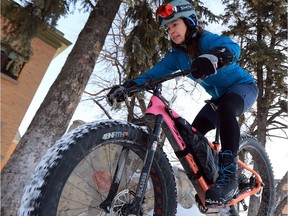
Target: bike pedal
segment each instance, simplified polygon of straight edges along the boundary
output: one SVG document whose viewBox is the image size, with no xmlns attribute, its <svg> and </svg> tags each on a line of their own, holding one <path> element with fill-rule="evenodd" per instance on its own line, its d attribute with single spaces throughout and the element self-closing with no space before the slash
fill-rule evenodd
<svg viewBox="0 0 288 216">
<path fill-rule="evenodd" d="M 217 209 L 225 207 L 225 204 L 213 203 L 206 203 L 206 207 L 209 208 L 216 208 Z"/>
</svg>

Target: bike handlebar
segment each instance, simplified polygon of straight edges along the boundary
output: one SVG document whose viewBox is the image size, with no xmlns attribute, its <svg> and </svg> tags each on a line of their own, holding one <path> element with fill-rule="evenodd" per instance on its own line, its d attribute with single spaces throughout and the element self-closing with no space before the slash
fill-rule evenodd
<svg viewBox="0 0 288 216">
<path fill-rule="evenodd" d="M 158 78 L 154 80 L 150 80 L 147 82 L 146 83 L 135 86 L 134 86 L 130 88 L 125 89 L 123 93 L 126 94 L 142 91 L 140 90 L 149 90 L 153 89 L 160 84 L 166 81 L 173 79 L 177 77 L 184 76 L 186 76 L 192 73 L 193 71 L 193 69 L 188 69 L 190 70 L 186 70 L 177 72 L 161 77 Z"/>
<path fill-rule="evenodd" d="M 186 76 L 190 74 L 195 70 L 193 69 L 189 69 L 187 70 L 181 71 L 166 75 L 158 78 L 154 80 L 150 80 L 142 84 L 134 86 L 129 88 L 125 88 L 123 87 L 118 91 L 111 95 L 110 94 L 110 99 L 117 99 L 121 98 L 122 101 L 127 95 L 131 95 L 136 92 L 140 92 L 144 90 L 153 90 L 160 84 L 164 82 L 172 79 L 178 77 L 182 76 Z"/>
</svg>

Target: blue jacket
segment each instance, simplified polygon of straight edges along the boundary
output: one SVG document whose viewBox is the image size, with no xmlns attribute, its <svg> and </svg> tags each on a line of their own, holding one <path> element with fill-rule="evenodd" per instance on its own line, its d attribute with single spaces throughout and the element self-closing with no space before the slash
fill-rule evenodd
<svg viewBox="0 0 288 216">
<path fill-rule="evenodd" d="M 213 99 L 219 98 L 233 86 L 242 83 L 251 83 L 255 82 L 254 78 L 245 70 L 236 63 L 240 57 L 240 49 L 239 45 L 235 43 L 228 37 L 224 36 L 220 36 L 207 31 L 204 31 L 200 39 L 200 55 L 206 53 L 210 50 L 215 47 L 226 47 L 235 57 L 233 62 L 227 66 L 219 69 L 217 69 L 217 73 L 211 76 L 205 78 L 201 80 L 200 79 L 196 80 L 190 74 L 188 77 L 199 83 Z M 184 50 L 178 49 L 173 48 L 171 52 L 168 54 L 151 69 L 146 72 L 133 80 L 138 84 L 142 84 L 146 82 L 157 78 L 174 72 L 178 70 L 186 70 L 191 68 L 191 64 L 193 60 Z"/>
</svg>

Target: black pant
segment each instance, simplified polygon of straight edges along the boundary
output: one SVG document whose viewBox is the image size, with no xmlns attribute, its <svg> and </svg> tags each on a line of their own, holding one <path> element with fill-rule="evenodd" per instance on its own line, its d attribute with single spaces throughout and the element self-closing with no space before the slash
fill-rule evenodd
<svg viewBox="0 0 288 216">
<path fill-rule="evenodd" d="M 239 147 L 240 133 L 239 125 L 236 117 L 242 114 L 244 107 L 244 101 L 241 96 L 235 93 L 231 92 L 226 94 L 222 98 L 217 101 L 218 107 L 218 111 L 216 112 L 212 109 L 211 105 L 207 104 L 203 107 L 196 117 L 192 124 L 198 131 L 205 135 L 208 132 L 213 129 L 218 125 L 220 132 L 221 143 L 222 151 L 231 150 L 236 155 Z"/>
</svg>

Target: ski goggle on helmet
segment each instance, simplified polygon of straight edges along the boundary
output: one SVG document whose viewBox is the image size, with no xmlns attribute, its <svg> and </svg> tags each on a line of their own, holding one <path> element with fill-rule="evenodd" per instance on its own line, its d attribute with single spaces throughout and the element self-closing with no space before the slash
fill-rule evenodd
<svg viewBox="0 0 288 216">
<path fill-rule="evenodd" d="M 184 0 L 174 0 L 167 4 L 164 4 L 158 7 L 156 11 L 156 20 L 160 27 L 164 28 L 166 24 L 175 20 L 179 18 L 185 18 L 192 22 L 192 23 L 196 28 L 197 26 L 197 18 L 196 14 L 195 9 L 192 4 Z"/>
</svg>

